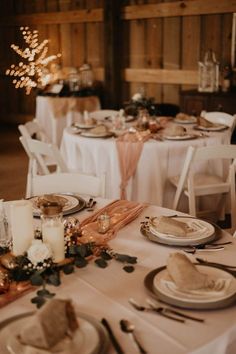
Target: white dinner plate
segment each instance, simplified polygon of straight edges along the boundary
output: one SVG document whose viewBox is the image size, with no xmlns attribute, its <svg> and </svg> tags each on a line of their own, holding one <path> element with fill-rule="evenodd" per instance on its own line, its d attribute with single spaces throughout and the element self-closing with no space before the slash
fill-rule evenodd
<svg viewBox="0 0 236 354">
<path fill-rule="evenodd" d="M 197 122 L 197 118 L 194 116 L 189 116 L 188 119 L 182 120 L 183 119 L 174 118 L 174 120 L 172 120 L 176 123 L 183 124 L 192 124 Z"/>
<path fill-rule="evenodd" d="M 218 124 L 212 127 L 206 127 L 198 125 L 195 128 L 199 130 L 206 131 L 220 131 L 224 130 L 228 128 L 229 127 L 223 124 Z"/>
<path fill-rule="evenodd" d="M 21 344 L 17 338 L 20 330 L 26 321 L 27 317 L 32 316 L 32 313 L 28 314 L 24 314 L 19 316 L 15 316 L 3 322 L 0 326 L 0 354 L 52 354 L 56 353 L 61 354 L 105 354 L 108 347 L 109 341 L 105 331 L 100 323 L 91 317 L 84 314 L 78 314 L 79 329 L 74 334 L 72 339 L 66 338 L 51 350 L 44 350 Z"/>
<path fill-rule="evenodd" d="M 164 301 L 170 304 L 185 308 L 208 309 L 224 307 L 235 301 L 236 295 L 236 279 L 228 272 L 218 268 L 204 265 L 196 265 L 199 272 L 206 274 L 209 278 L 214 280 L 215 284 L 214 288 L 210 289 L 188 290 L 179 289 L 172 280 L 171 280 L 166 267 L 159 268 L 153 275 L 152 281 L 153 291 L 159 299 Z"/>
<path fill-rule="evenodd" d="M 178 136 L 173 136 L 163 135 L 162 137 L 167 140 L 187 140 L 196 139 L 197 137 L 197 135 L 193 134 L 184 134 L 186 135 Z"/>
<path fill-rule="evenodd" d="M 109 132 L 111 131 L 104 133 L 98 134 L 94 134 L 94 133 L 87 131 L 85 131 L 80 134 L 80 135 L 84 137 L 95 138 L 105 138 L 113 136 L 113 132 Z"/>
<path fill-rule="evenodd" d="M 176 220 L 184 223 L 188 225 L 189 230 L 185 236 L 181 237 L 170 234 L 165 234 L 160 232 L 153 226 L 149 222 L 149 230 L 152 236 L 152 240 L 156 241 L 156 242 L 165 244 L 170 245 L 181 246 L 185 246 L 192 245 L 192 246 L 206 243 L 212 241 L 215 237 L 215 229 L 213 225 L 203 220 L 198 219 L 189 217 L 190 218 L 180 217 L 175 217 Z"/>
<path fill-rule="evenodd" d="M 97 122 L 95 123 L 88 124 L 84 123 L 80 123 L 76 122 L 78 123 L 74 123 L 74 125 L 76 128 L 83 129 L 91 129 L 97 126 Z"/>
<path fill-rule="evenodd" d="M 54 193 L 53 195 L 63 198 L 64 198 L 66 203 L 63 208 L 63 215 L 68 215 L 77 212 L 81 210 L 85 207 L 86 203 L 84 199 L 76 195 L 73 195 L 65 193 L 59 194 Z M 40 216 L 40 211 L 36 204 L 39 197 L 40 196 L 36 196 L 28 199 L 32 202 L 33 210 L 33 215 L 37 217 Z"/>
</svg>

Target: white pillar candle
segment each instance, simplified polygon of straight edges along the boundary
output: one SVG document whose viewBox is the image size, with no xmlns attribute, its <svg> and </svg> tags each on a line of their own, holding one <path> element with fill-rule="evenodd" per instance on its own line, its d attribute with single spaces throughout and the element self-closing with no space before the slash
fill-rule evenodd
<svg viewBox="0 0 236 354">
<path fill-rule="evenodd" d="M 10 208 L 10 221 L 12 237 L 13 247 L 12 251 L 14 255 L 21 255 L 26 252 L 30 245 L 34 237 L 33 214 L 32 206 L 31 202 L 23 200 L 18 200 L 20 201 L 15 201 L 11 203 Z"/>
<path fill-rule="evenodd" d="M 53 254 L 53 261 L 56 263 L 63 261 L 65 257 L 64 240 L 64 228 L 63 224 L 59 222 L 57 223 L 56 223 L 52 220 L 48 221 L 50 222 L 44 223 L 42 225 L 42 230 L 43 242 L 48 243 L 50 246 L 52 250 Z"/>
</svg>

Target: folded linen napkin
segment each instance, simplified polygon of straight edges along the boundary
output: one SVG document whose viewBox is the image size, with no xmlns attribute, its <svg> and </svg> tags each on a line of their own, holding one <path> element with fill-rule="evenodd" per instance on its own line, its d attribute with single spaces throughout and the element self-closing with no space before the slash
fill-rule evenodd
<svg viewBox="0 0 236 354">
<path fill-rule="evenodd" d="M 142 152 L 143 147 L 143 143 L 148 140 L 152 136 L 149 130 L 145 131 L 139 131 L 141 132 L 135 131 L 134 133 L 129 132 L 124 134 L 120 136 L 116 139 L 116 145 L 118 154 L 121 177 L 121 181 L 120 188 L 121 196 L 120 194 L 121 199 L 126 199 L 126 188 L 129 180 L 134 174 L 136 170 L 138 162 Z"/>
<path fill-rule="evenodd" d="M 90 242 L 95 242 L 99 245 L 105 244 L 108 241 L 116 236 L 116 233 L 123 227 L 135 219 L 147 206 L 147 204 L 128 201 L 126 200 L 116 200 L 99 210 L 91 216 L 87 218 L 81 222 L 81 227 L 82 235 L 79 239 L 79 242 L 83 243 Z M 98 232 L 98 228 L 97 217 L 103 214 L 107 214 L 110 218 L 110 227 L 106 233 L 102 234 Z"/>
<path fill-rule="evenodd" d="M 188 257 L 181 253 L 178 252 L 170 254 L 167 263 L 167 269 L 170 279 L 164 279 L 168 284 L 169 288 L 176 292 L 180 291 L 182 294 L 184 293 L 192 295 L 203 296 L 207 295 L 208 296 L 212 295 L 218 296 L 224 293 L 229 287 L 232 279 L 221 279 L 210 276 L 204 273 L 199 271 L 196 266 L 192 263 Z"/>
<path fill-rule="evenodd" d="M 151 217 L 149 222 L 150 222 L 151 229 L 152 228 L 161 233 L 172 235 L 179 237 L 183 237 L 186 236 L 189 230 L 189 226 L 185 223 L 166 216 L 160 216 L 158 217 Z"/>
<path fill-rule="evenodd" d="M 199 116 L 198 118 L 197 116 L 197 122 L 198 126 L 200 126 L 206 128 L 217 127 L 221 125 L 216 123 L 211 122 L 203 117 Z"/>
<path fill-rule="evenodd" d="M 183 127 L 179 125 L 174 125 L 172 124 L 168 126 L 164 131 L 164 135 L 167 136 L 173 137 L 178 136 L 182 136 L 186 135 L 186 128 Z"/>
</svg>

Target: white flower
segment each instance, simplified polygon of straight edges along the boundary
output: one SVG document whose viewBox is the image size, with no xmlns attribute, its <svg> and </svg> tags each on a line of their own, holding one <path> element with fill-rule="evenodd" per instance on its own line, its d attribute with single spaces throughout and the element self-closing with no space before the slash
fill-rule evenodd
<svg viewBox="0 0 236 354">
<path fill-rule="evenodd" d="M 35 265 L 40 262 L 42 262 L 47 259 L 51 257 L 52 257 L 52 251 L 49 245 L 45 243 L 44 243 L 40 240 L 33 240 L 32 243 L 27 252 L 27 257 L 30 261 L 31 263 Z"/>
<path fill-rule="evenodd" d="M 135 93 L 132 97 L 132 101 L 141 101 L 143 97 L 141 93 Z"/>
</svg>

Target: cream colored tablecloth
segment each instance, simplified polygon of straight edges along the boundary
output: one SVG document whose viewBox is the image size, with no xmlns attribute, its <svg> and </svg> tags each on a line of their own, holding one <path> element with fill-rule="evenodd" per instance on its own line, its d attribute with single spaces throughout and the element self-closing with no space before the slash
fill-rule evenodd
<svg viewBox="0 0 236 354">
<path fill-rule="evenodd" d="M 186 153 L 189 146 L 200 146 L 222 144 L 230 143 L 230 131 L 227 130 L 222 132 L 208 133 L 209 137 L 201 137 L 192 140 L 172 141 L 160 141 L 150 140 L 144 143 L 142 151 L 135 174 L 130 180 L 126 189 L 127 199 L 142 202 L 147 202 L 157 205 L 172 208 L 175 191 L 174 187 L 168 182 L 168 178 L 176 175 L 180 173 L 184 162 Z M 67 163 L 69 169 L 97 175 L 106 174 L 106 198 L 116 199 L 120 197 L 120 190 L 121 176 L 115 138 L 106 139 L 94 138 L 87 138 L 74 134 L 69 128 L 64 131 L 61 146 L 61 152 L 64 159 Z M 197 169 L 204 171 L 210 168 L 219 172 L 220 176 L 223 172 L 223 166 L 219 161 L 215 161 L 213 165 L 199 165 Z M 181 211 L 188 211 L 187 205 L 187 200 L 183 199 L 180 205 Z M 208 207 L 207 200 L 204 203 L 203 208 Z"/>
<path fill-rule="evenodd" d="M 97 110 L 101 108 L 99 99 L 97 96 L 79 97 L 55 97 L 37 96 L 36 101 L 36 117 L 40 123 L 47 133 L 48 137 L 56 144 L 60 146 L 61 139 L 64 127 L 71 125 L 72 123 L 80 120 L 83 113 L 86 109 L 89 112 Z"/>
<path fill-rule="evenodd" d="M 123 271 L 121 262 L 112 261 L 106 269 L 102 269 L 91 263 L 85 268 L 76 270 L 74 274 L 63 276 L 62 284 L 59 288 L 52 287 L 52 291 L 61 297 L 70 298 L 74 301 L 78 310 L 100 320 L 104 317 L 108 319 L 125 352 L 129 354 L 138 354 L 129 336 L 121 332 L 118 321 L 123 318 L 128 319 L 135 324 L 137 335 L 149 354 L 207 354 L 211 353 L 218 354 L 236 354 L 236 307 L 232 306 L 226 309 L 206 311 L 185 311 L 187 313 L 205 318 L 205 323 L 199 323 L 188 320 L 185 324 L 174 322 L 157 314 L 138 312 L 129 305 L 128 300 L 131 296 L 141 303 L 145 304 L 145 300 L 148 296 L 143 283 L 144 277 L 152 270 L 158 267 L 166 265 L 166 261 L 169 253 L 176 251 L 176 247 L 169 247 L 150 242 L 140 234 L 139 230 L 141 222 L 145 216 L 168 215 L 173 215 L 174 211 L 154 206 L 148 206 L 138 218 L 119 231 L 116 238 L 109 242 L 115 251 L 139 257 L 133 273 L 129 274 Z M 1 309 L 0 310 L 1 321 L 18 314 L 27 312 L 35 309 L 30 300 L 34 294 L 30 293 Z M 233 238 L 233 245 L 225 246 L 225 251 L 213 252 L 205 252 L 204 256 L 209 260 L 235 264 L 236 242 Z M 111 201 L 98 200 L 97 209 Z M 80 220 L 88 216 L 88 211 L 84 211 L 78 214 Z M 232 239 L 228 234 L 224 233 L 222 240 Z M 115 354 L 112 346 L 107 354 Z"/>
</svg>

